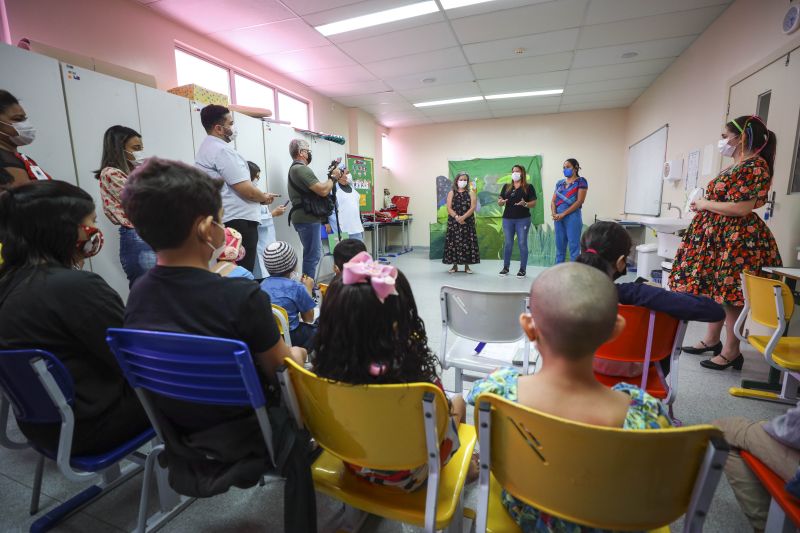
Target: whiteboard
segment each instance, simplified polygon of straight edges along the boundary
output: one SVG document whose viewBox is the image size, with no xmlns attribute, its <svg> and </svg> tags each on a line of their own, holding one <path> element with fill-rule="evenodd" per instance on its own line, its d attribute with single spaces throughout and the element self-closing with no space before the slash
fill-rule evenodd
<svg viewBox="0 0 800 533">
<path fill-rule="evenodd" d="M 185 98 L 146 86 L 136 84 L 136 91 L 138 106 L 138 112 L 145 155 L 180 161 L 194 165 L 194 150 L 190 117 L 191 102 Z"/>
<path fill-rule="evenodd" d="M 36 139 L 30 146 L 22 147 L 21 152 L 31 157 L 50 175 L 55 179 L 77 184 L 67 117 L 61 82 L 61 74 L 58 60 L 0 43 L 0 64 L 5 75 L 0 87 L 12 93 L 20 102 L 37 131 Z"/>
<path fill-rule="evenodd" d="M 629 148 L 627 181 L 624 213 L 631 214 L 656 216 L 660 215 L 662 194 L 662 174 L 666 156 L 668 125 L 665 125 Z"/>
<path fill-rule="evenodd" d="M 94 178 L 93 171 L 97 170 L 101 162 L 104 132 L 112 125 L 122 125 L 140 131 L 135 84 L 89 70 L 62 64 L 63 81 L 71 134 L 80 186 L 94 198 L 97 216 L 97 225 L 104 234 L 105 243 L 102 251 L 90 261 L 92 270 L 103 278 L 126 301 L 129 290 L 127 278 L 121 266 L 119 256 L 119 229 L 109 221 L 103 212 L 98 179 Z M 156 153 L 155 145 L 149 147 Z"/>
</svg>

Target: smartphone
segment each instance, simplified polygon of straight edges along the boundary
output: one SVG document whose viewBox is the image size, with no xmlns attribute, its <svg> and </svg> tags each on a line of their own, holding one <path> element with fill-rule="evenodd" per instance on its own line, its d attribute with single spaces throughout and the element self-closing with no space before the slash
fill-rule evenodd
<svg viewBox="0 0 800 533">
<path fill-rule="evenodd" d="M 290 200 L 287 200 L 283 205 L 282 203 L 282 207 L 286 208 L 285 207 L 290 203 Z"/>
</svg>

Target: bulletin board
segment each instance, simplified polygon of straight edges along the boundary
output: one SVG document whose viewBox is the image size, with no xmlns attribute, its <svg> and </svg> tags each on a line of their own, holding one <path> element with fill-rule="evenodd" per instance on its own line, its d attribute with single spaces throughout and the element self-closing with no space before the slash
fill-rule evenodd
<svg viewBox="0 0 800 533">
<path fill-rule="evenodd" d="M 360 213 L 374 213 L 374 162 L 373 158 L 347 154 L 346 157 L 346 162 L 348 170 L 353 179 L 353 187 L 359 192 L 360 198 Z"/>
</svg>

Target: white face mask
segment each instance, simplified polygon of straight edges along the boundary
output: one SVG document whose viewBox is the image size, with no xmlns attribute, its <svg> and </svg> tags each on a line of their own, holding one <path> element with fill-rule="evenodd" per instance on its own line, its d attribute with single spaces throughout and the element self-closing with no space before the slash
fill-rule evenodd
<svg viewBox="0 0 800 533">
<path fill-rule="evenodd" d="M 461 188 L 466 188 L 468 183 L 467 181 L 459 180 L 458 183 L 458 187 Z"/>
<path fill-rule="evenodd" d="M 723 157 L 732 157 L 735 151 L 736 146 L 728 144 L 727 139 L 720 139 L 718 142 L 718 147 L 719 151 Z"/>
<path fill-rule="evenodd" d="M 521 173 L 517 172 L 513 172 L 512 175 L 512 180 L 515 182 L 517 182 L 521 180 Z"/>
<path fill-rule="evenodd" d="M 143 150 L 139 151 L 132 151 L 124 150 L 133 157 L 135 162 L 139 164 L 143 163 L 146 158 L 145 152 Z"/>
<path fill-rule="evenodd" d="M 31 124 L 30 119 L 26 119 L 26 120 L 14 123 L 10 123 L 2 122 L 2 123 L 15 129 L 18 135 L 9 135 L 4 133 L 14 145 L 19 146 L 29 145 L 36 139 L 36 128 Z"/>
<path fill-rule="evenodd" d="M 220 256 L 224 251 L 226 247 L 226 241 L 223 235 L 223 241 L 220 247 L 214 247 L 212 243 L 206 241 L 206 244 L 213 250 L 212 255 L 209 261 L 209 269 L 213 269 L 216 265 Z M 213 224 L 224 230 L 224 226 L 214 221 Z"/>
</svg>

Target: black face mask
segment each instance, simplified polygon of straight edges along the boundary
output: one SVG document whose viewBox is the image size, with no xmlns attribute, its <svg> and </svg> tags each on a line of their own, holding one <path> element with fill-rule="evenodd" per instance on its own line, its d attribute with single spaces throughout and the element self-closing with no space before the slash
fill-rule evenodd
<svg viewBox="0 0 800 533">
<path fill-rule="evenodd" d="M 312 161 L 312 153 L 309 149 L 307 152 L 308 159 L 307 160 L 307 164 L 310 164 Z"/>
<path fill-rule="evenodd" d="M 615 280 L 619 279 L 621 277 L 625 276 L 627 273 L 627 263 L 626 265 L 622 272 L 616 271 L 613 276 L 612 279 Z"/>
</svg>

